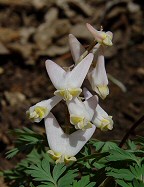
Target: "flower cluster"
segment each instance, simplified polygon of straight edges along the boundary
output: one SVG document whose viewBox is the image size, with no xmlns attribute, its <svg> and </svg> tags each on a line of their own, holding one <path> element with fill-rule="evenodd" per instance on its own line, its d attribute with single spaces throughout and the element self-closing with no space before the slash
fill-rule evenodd
<svg viewBox="0 0 144 187">
<path fill-rule="evenodd" d="M 35 122 L 39 122 L 44 119 L 45 126 L 48 142 L 50 149 L 48 152 L 54 160 L 58 163 L 64 162 L 67 163 L 70 161 L 76 161 L 75 155 L 77 154 L 91 137 L 95 131 L 96 127 L 104 131 L 108 130 L 112 130 L 113 124 L 112 116 L 110 116 L 102 109 L 98 103 L 98 96 L 104 100 L 109 93 L 108 84 L 108 80 L 105 68 L 104 55 L 104 51 L 106 47 L 112 45 L 112 38 L 113 36 L 111 32 L 98 31 L 91 26 L 90 24 L 86 24 L 87 28 L 91 33 L 94 37 L 94 42 L 90 45 L 88 49 L 85 49 L 75 37 L 71 33 L 69 36 L 69 42 L 70 48 L 74 62 L 74 65 L 66 71 L 61 67 L 54 62 L 50 60 L 46 60 L 46 66 L 47 72 L 51 81 L 56 89 L 54 93 L 55 96 L 47 100 L 42 101 L 29 108 L 30 109 L 26 112 L 29 119 Z M 52 113 L 50 112 L 54 106 L 58 104 L 62 100 L 64 100 L 68 109 L 70 118 L 70 123 L 74 126 L 76 130 L 71 134 L 65 133 L 61 127 Z M 93 95 L 85 88 L 81 88 L 83 82 L 85 78 L 88 78 L 92 89 L 98 95 Z M 84 98 L 79 96 L 83 93 Z"/>
</svg>

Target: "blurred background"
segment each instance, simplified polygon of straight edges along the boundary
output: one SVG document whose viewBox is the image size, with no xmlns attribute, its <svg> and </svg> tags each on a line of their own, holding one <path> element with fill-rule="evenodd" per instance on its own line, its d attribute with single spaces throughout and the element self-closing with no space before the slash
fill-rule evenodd
<svg viewBox="0 0 144 187">
<path fill-rule="evenodd" d="M 7 132 L 15 128 L 21 128 L 25 126 L 33 129 L 41 133 L 44 132 L 44 126 L 42 121 L 40 124 L 34 124 L 28 121 L 25 114 L 26 110 L 32 105 L 40 101 L 52 97 L 55 89 L 52 85 L 46 72 L 44 61 L 49 58 L 62 66 L 70 66 L 72 63 L 72 58 L 69 50 L 68 39 L 68 34 L 71 33 L 76 36 L 83 45 L 87 46 L 92 42 L 93 38 L 86 28 L 85 23 L 89 23 L 99 30 L 102 24 L 104 31 L 110 30 L 114 33 L 113 46 L 106 50 L 105 56 L 107 72 L 125 85 L 127 90 L 125 93 L 117 86 L 113 82 L 109 81 L 110 94 L 105 101 L 100 101 L 101 106 L 106 110 L 108 114 L 113 116 L 114 124 L 114 130 L 110 132 L 101 132 L 97 130 L 94 137 L 101 140 L 121 139 L 134 122 L 143 115 L 144 111 L 144 2 L 139 0 L 57 0 L 0 0 L 0 111 L 0 169 L 7 169 L 13 167 L 17 160 L 9 161 L 5 159 L 4 153 L 13 147 L 13 137 Z M 65 121 L 64 109 L 64 105 L 60 104 L 53 111 L 61 124 Z M 132 138 L 138 135 L 144 135 L 143 126 L 136 129 L 131 136 Z M 0 179 L 0 187 L 4 186 Z"/>
</svg>

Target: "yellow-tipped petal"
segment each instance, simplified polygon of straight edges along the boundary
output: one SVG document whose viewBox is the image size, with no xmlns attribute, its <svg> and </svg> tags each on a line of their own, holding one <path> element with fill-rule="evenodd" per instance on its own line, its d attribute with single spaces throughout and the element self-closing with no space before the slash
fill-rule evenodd
<svg viewBox="0 0 144 187">
<path fill-rule="evenodd" d="M 105 118 L 101 120 L 101 123 L 99 127 L 97 128 L 99 128 L 103 131 L 112 130 L 113 128 L 113 123 L 112 116 L 108 116 L 108 118 Z"/>
<path fill-rule="evenodd" d="M 56 164 L 61 163 L 65 162 L 63 163 L 67 164 L 72 161 L 73 161 L 73 162 L 77 160 L 76 158 L 72 156 L 73 157 L 69 156 L 60 154 L 62 153 L 57 153 L 52 150 L 48 150 L 47 153 L 49 153 L 51 157 L 55 162 Z"/>
<path fill-rule="evenodd" d="M 75 128 L 78 129 L 85 130 L 91 128 L 92 128 L 92 123 L 84 118 L 85 117 L 75 116 L 70 116 L 70 121 L 74 126 L 75 124 Z"/>
<path fill-rule="evenodd" d="M 99 96 L 103 99 L 105 99 L 109 93 L 109 89 L 107 85 L 99 85 L 98 87 L 97 85 L 97 89 Z"/>
<path fill-rule="evenodd" d="M 110 36 L 107 35 L 107 37 L 101 42 L 105 45 L 110 46 L 114 45 L 113 44 Z"/>
<path fill-rule="evenodd" d="M 52 159 L 56 161 L 57 160 L 63 155 L 60 153 L 56 153 L 52 150 L 48 150 L 47 153 L 49 153 Z"/>
<path fill-rule="evenodd" d="M 38 120 L 39 121 L 44 118 L 47 113 L 48 115 L 48 109 L 46 107 L 36 106 L 33 111 L 30 111 L 30 110 L 26 112 L 28 118 L 33 121 L 37 121 Z"/>
<path fill-rule="evenodd" d="M 78 97 L 82 91 L 83 90 L 79 88 L 76 88 L 72 89 L 67 89 L 57 90 L 53 93 L 56 95 L 63 98 L 65 101 L 69 101 L 72 100 L 73 97 Z"/>
<path fill-rule="evenodd" d="M 74 125 L 75 125 L 83 121 L 83 118 L 78 116 L 71 116 L 70 118 L 70 122 Z"/>
<path fill-rule="evenodd" d="M 77 161 L 76 157 L 72 157 L 66 156 L 64 157 L 64 161 L 67 165 L 69 162 L 73 162 Z"/>
</svg>

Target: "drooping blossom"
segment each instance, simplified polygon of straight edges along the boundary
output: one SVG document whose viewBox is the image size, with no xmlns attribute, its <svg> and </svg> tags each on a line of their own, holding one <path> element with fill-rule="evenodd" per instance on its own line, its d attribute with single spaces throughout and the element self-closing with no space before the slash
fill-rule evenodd
<svg viewBox="0 0 144 187">
<path fill-rule="evenodd" d="M 61 101 L 61 98 L 56 96 L 53 97 L 47 100 L 42 101 L 38 103 L 33 106 L 30 107 L 29 110 L 26 111 L 27 116 L 31 121 L 39 123 L 37 122 L 39 122 L 48 115 L 51 110 L 55 105 Z"/>
<path fill-rule="evenodd" d="M 105 62 L 104 58 L 103 49 L 100 47 L 98 51 L 98 56 L 96 65 L 91 72 L 88 73 L 88 78 L 92 88 L 102 99 L 105 99 L 106 97 L 109 93 L 108 82 L 108 78 L 106 72 L 105 66 Z"/>
<path fill-rule="evenodd" d="M 101 129 L 103 131 L 112 130 L 113 128 L 113 123 L 112 116 L 110 116 L 101 108 L 99 104 L 97 104 L 97 108 L 96 106 L 95 111 L 92 121 L 93 124 L 97 126 L 96 127 Z M 83 89 L 85 100 L 90 99 L 88 98 L 92 97 L 92 94 L 85 88 Z"/>
<path fill-rule="evenodd" d="M 102 45 L 108 46 L 112 46 L 113 45 L 112 41 L 113 35 L 113 33 L 109 31 L 105 32 L 103 31 L 99 31 L 97 30 L 89 24 L 87 23 L 86 25 L 88 30 L 89 30 L 97 42 Z"/>
<path fill-rule="evenodd" d="M 64 133 L 64 132 L 55 118 L 52 113 L 48 113 L 50 114 L 45 118 L 45 126 L 48 142 L 50 149 L 48 152 L 51 156 L 56 162 L 56 163 L 60 163 L 64 162 L 67 163 L 71 161 L 76 161 L 76 157 L 75 156 L 82 148 L 91 137 L 93 134 L 96 128 L 93 124 L 91 128 L 84 131 L 80 130 L 78 130 L 73 133 L 69 135 Z"/>
<path fill-rule="evenodd" d="M 70 120 L 71 124 L 73 124 L 74 125 L 76 129 L 80 129 L 85 130 L 89 128 L 92 128 L 93 124 L 91 122 L 92 119 L 94 114 L 94 109 L 96 108 L 97 104 L 97 97 L 95 96 L 94 96 L 90 97 L 90 98 L 83 102 L 80 99 L 76 98 L 69 102 L 67 102 L 68 109 L 70 114 Z"/>
<path fill-rule="evenodd" d="M 67 101 L 72 100 L 72 98 L 79 96 L 79 95 L 82 91 L 82 89 L 80 88 L 87 74 L 93 59 L 93 54 L 89 54 L 83 59 L 81 63 L 74 67 L 72 71 L 66 71 L 58 65 L 52 61 L 51 60 L 47 60 L 46 63 L 46 68 L 49 76 L 54 86 L 57 90 L 53 93 L 56 95 L 62 98 Z"/>
<path fill-rule="evenodd" d="M 108 94 L 109 94 L 108 81 L 108 80 L 105 67 L 104 54 L 103 50 L 104 50 L 102 46 L 99 46 L 97 49 L 98 53 L 97 58 L 94 58 L 94 61 L 96 61 L 96 66 L 92 68 L 92 66 L 90 69 L 88 73 L 88 78 L 92 88 L 102 99 L 105 99 Z M 74 61 L 75 61 L 76 64 L 82 54 L 83 52 L 84 54 L 85 50 L 84 48 L 78 40 L 72 34 L 70 35 L 69 36 L 69 42 L 72 55 Z"/>
</svg>

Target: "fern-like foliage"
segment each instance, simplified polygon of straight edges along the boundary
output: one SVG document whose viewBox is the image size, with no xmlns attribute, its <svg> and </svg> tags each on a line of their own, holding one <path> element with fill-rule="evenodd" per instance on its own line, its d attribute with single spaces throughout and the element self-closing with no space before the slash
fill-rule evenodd
<svg viewBox="0 0 144 187">
<path fill-rule="evenodd" d="M 21 152 L 25 153 L 25 158 L 18 163 L 14 169 L 5 171 L 0 173 L 0 175 L 3 175 L 6 182 L 10 187 L 77 187 L 144 187 L 144 137 L 139 137 L 134 140 L 133 141 L 129 140 L 125 143 L 124 148 L 119 148 L 117 141 L 110 141 L 106 142 L 95 140 L 94 139 L 87 143 L 81 152 L 77 156 L 77 161 L 68 165 L 60 164 L 55 165 L 54 161 L 51 159 L 47 153 L 47 141 L 45 135 L 38 134 L 33 131 L 26 128 L 21 129 L 23 130 L 15 130 L 14 134 L 18 137 L 15 144 L 15 148 L 7 153 L 7 157 L 10 158 L 17 155 L 17 153 Z"/>
<path fill-rule="evenodd" d="M 10 132 L 17 138 L 15 142 L 15 148 L 14 148 L 11 150 L 7 152 L 7 157 L 8 159 L 12 158 L 17 154 L 20 152 L 24 152 L 24 151 L 28 153 L 30 153 L 36 146 L 38 150 L 43 150 L 45 149 L 45 145 L 47 145 L 47 143 L 46 136 L 38 134 L 31 130 L 25 127 L 22 129 L 15 129 L 14 131 Z"/>
</svg>

